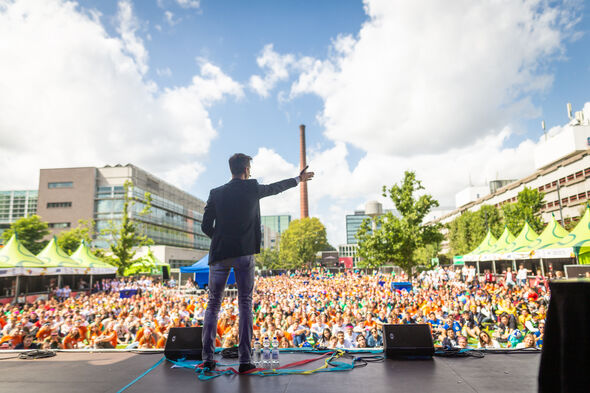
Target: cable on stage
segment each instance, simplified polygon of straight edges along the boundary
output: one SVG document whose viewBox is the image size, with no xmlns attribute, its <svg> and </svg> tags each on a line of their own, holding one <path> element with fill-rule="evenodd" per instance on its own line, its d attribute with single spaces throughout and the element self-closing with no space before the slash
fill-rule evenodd
<svg viewBox="0 0 590 393">
<path fill-rule="evenodd" d="M 233 367 L 228 367 L 224 369 L 212 370 L 203 367 L 203 363 L 196 364 L 180 360 L 176 361 L 169 359 L 167 360 L 178 367 L 191 369 L 198 373 L 200 380 L 209 380 L 224 375 L 230 375 L 234 374 L 266 377 L 270 376 L 291 375 L 309 375 L 324 372 L 334 372 L 349 371 L 355 368 L 366 366 L 370 362 L 384 361 L 384 356 L 372 354 L 367 356 L 364 356 L 357 352 L 340 350 L 324 351 L 309 351 L 308 352 L 313 353 L 323 352 L 320 356 L 295 362 L 290 363 L 274 369 L 256 368 L 244 373 L 240 373 Z M 316 361 L 324 359 L 324 364 L 320 367 L 308 370 L 296 368 Z M 348 358 L 349 362 L 341 361 Z M 295 351 L 299 353 L 308 351 Z M 382 353 L 382 351 L 378 351 L 377 353 Z M 361 353 L 368 353 L 364 351 Z M 220 364 L 218 366 L 225 366 Z"/>
</svg>

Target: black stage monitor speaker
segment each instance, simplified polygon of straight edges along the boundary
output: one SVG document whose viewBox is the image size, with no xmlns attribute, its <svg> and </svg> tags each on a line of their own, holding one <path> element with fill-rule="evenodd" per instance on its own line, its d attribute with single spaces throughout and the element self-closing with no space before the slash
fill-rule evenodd
<svg viewBox="0 0 590 393">
<path fill-rule="evenodd" d="M 590 336 L 587 331 L 590 321 L 590 279 L 571 279 L 569 280 L 551 280 L 550 285 L 551 297 L 548 307 L 538 379 L 538 392 L 542 393 L 565 392 L 588 392 L 588 376 L 590 369 Z"/>
<path fill-rule="evenodd" d="M 431 358 L 434 354 L 434 346 L 431 332 L 429 324 L 389 324 L 383 326 L 383 339 L 385 358 L 413 358 L 422 359 Z"/>
<path fill-rule="evenodd" d="M 169 332 L 165 347 L 165 357 L 169 359 L 176 360 L 181 358 L 193 360 L 202 360 L 202 327 L 189 327 L 187 328 L 171 328 Z"/>
</svg>

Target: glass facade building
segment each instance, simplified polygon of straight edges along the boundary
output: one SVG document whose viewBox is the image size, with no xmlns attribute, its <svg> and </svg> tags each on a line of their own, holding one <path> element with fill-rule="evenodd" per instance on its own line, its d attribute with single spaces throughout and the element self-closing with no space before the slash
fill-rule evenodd
<svg viewBox="0 0 590 393">
<path fill-rule="evenodd" d="M 291 221 L 291 215 L 271 215 L 269 216 L 261 216 L 261 232 L 262 230 L 261 245 L 261 249 L 278 249 L 281 235 L 288 227 Z"/>
<path fill-rule="evenodd" d="M 37 210 L 38 196 L 38 190 L 15 190 L 13 191 L 0 191 L 0 235 L 7 229 L 9 228 L 12 223 L 20 218 L 27 217 L 36 214 Z"/>
<path fill-rule="evenodd" d="M 129 196 L 133 201 L 128 210 L 129 217 L 138 224 L 139 229 L 158 245 L 165 245 L 206 250 L 210 244 L 210 239 L 201 231 L 202 215 L 204 208 L 204 202 L 181 190 L 158 179 L 137 167 L 128 165 L 124 167 L 116 167 L 98 168 L 102 173 L 97 176 L 97 183 L 94 218 L 96 223 L 96 229 L 98 233 L 120 222 L 124 205 L 125 189 L 123 185 L 116 185 L 107 183 L 122 183 L 128 179 L 134 184 L 129 190 Z M 95 246 L 100 247 L 108 246 L 110 239 L 104 236 L 98 236 L 95 242 Z M 149 192 L 151 200 L 150 208 L 146 209 L 147 205 L 146 196 Z"/>
<path fill-rule="evenodd" d="M 357 241 L 356 235 L 364 219 L 371 218 L 362 211 L 355 211 L 353 215 L 346 215 L 346 226 L 347 244 L 357 244 L 358 240 Z"/>
<path fill-rule="evenodd" d="M 291 221 L 291 215 L 270 215 L 268 216 L 261 216 L 261 222 L 262 226 L 268 227 L 273 231 L 281 234 L 287 229 Z"/>
</svg>

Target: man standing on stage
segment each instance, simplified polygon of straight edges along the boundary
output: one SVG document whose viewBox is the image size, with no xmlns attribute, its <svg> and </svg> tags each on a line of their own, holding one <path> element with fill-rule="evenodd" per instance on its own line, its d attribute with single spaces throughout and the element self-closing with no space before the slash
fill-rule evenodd
<svg viewBox="0 0 590 393">
<path fill-rule="evenodd" d="M 211 190 L 205 208 L 201 227 L 204 233 L 212 239 L 209 256 L 210 271 L 209 276 L 209 298 L 205 316 L 203 331 L 203 367 L 212 370 L 216 367 L 213 359 L 218 317 L 227 280 L 232 267 L 234 271 L 238 290 L 239 314 L 239 372 L 245 372 L 256 367 L 251 362 L 252 316 L 252 294 L 254 287 L 254 254 L 260 253 L 261 235 L 261 225 L 259 200 L 264 197 L 277 194 L 313 178 L 314 173 L 303 170 L 299 176 L 263 186 L 250 177 L 250 165 L 252 158 L 244 154 L 238 153 L 229 158 L 229 164 L 233 179 L 224 185 Z"/>
</svg>

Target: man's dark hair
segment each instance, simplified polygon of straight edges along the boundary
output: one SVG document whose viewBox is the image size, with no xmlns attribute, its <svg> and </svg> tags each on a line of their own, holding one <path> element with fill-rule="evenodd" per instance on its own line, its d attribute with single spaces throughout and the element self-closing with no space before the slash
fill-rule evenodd
<svg viewBox="0 0 590 393">
<path fill-rule="evenodd" d="M 249 156 L 241 153 L 236 153 L 229 158 L 229 164 L 232 175 L 237 176 L 241 175 L 246 172 L 246 168 L 250 166 L 250 162 L 253 158 Z"/>
</svg>

